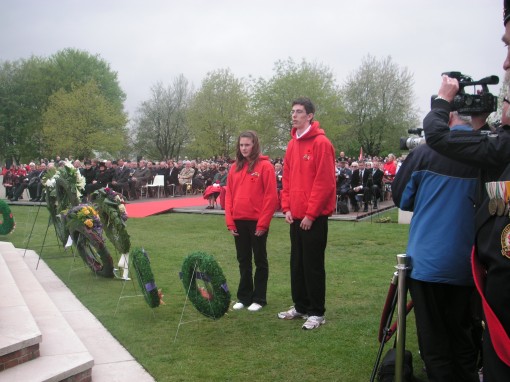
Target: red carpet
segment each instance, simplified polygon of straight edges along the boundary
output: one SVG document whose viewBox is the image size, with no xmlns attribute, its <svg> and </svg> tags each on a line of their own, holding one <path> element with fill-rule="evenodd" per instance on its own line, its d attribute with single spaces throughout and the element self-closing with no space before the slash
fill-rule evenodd
<svg viewBox="0 0 510 382">
<path fill-rule="evenodd" d="M 174 208 L 178 208 L 198 206 L 205 206 L 209 203 L 200 195 L 195 197 L 188 198 L 182 197 L 167 199 L 163 199 L 146 202 L 142 201 L 135 203 L 126 204 L 127 214 L 129 218 L 140 218 L 161 213 L 166 212 Z"/>
</svg>

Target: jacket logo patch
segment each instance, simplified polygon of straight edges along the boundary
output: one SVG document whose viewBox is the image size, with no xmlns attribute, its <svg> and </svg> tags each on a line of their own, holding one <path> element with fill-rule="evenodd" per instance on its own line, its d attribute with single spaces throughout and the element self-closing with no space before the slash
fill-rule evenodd
<svg viewBox="0 0 510 382">
<path fill-rule="evenodd" d="M 502 255 L 510 259 L 510 224 L 503 229 L 501 236 L 501 243 L 502 249 L 501 251 Z"/>
</svg>

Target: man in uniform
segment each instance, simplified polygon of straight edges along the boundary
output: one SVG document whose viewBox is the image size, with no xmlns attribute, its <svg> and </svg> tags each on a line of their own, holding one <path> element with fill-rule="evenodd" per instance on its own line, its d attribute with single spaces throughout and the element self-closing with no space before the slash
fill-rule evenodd
<svg viewBox="0 0 510 382">
<path fill-rule="evenodd" d="M 448 117 L 451 107 L 450 103 L 458 92 L 459 85 L 456 79 L 443 76 L 438 96 L 432 103 L 432 109 L 424 120 L 424 127 L 427 144 L 439 152 L 449 157 L 461 160 L 481 168 L 481 200 L 477 205 L 475 250 L 473 256 L 473 274 L 482 299 L 486 322 L 483 345 L 484 379 L 488 381 L 510 381 L 510 225 L 508 197 L 510 193 L 510 102 L 505 99 L 502 112 L 502 127 L 497 129 L 496 134 L 489 135 L 478 132 L 450 132 L 448 128 Z M 510 0 L 505 0 L 504 15 L 505 32 L 503 40 L 509 49 L 503 66 L 505 70 L 510 70 Z M 476 127 L 485 116 L 473 116 L 473 127 Z"/>
</svg>

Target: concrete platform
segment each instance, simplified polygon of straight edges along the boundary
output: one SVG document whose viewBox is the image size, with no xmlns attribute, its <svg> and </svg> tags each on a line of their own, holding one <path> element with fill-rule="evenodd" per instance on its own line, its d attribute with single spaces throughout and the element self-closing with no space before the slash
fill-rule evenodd
<svg viewBox="0 0 510 382">
<path fill-rule="evenodd" d="M 124 381 L 151 382 L 155 380 L 134 358 L 79 301 L 42 260 L 36 270 L 38 256 L 34 251 L 26 250 L 25 258 L 23 249 L 15 249 L 9 242 L 0 242 L 0 254 L 11 269 L 15 269 L 13 277 L 35 320 L 42 334 L 41 355 L 38 359 L 30 361 L 22 365 L 23 368 L 32 368 L 33 378 L 21 377 L 19 366 L 0 372 L 0 381 L 41 381 L 46 380 L 59 381 L 65 378 L 43 379 L 44 373 L 60 364 L 67 364 L 83 362 L 89 363 L 89 368 L 93 364 L 91 376 L 93 381 L 106 382 Z M 74 334 L 76 339 L 69 339 L 63 336 L 70 333 Z"/>
</svg>

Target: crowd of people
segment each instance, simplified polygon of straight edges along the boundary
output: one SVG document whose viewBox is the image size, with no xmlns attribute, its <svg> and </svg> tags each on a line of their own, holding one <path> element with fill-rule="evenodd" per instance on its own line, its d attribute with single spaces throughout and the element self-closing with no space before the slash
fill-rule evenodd
<svg viewBox="0 0 510 382">
<path fill-rule="evenodd" d="M 188 194 L 202 194 L 208 201 L 207 209 L 215 209 L 220 195 L 222 201 L 229 171 L 233 163 L 229 158 L 201 160 L 173 160 L 153 161 L 142 159 L 138 162 L 124 159 L 112 160 L 87 159 L 83 160 L 71 159 L 73 164 L 85 178 L 86 184 L 83 197 L 86 201 L 95 190 L 108 186 L 123 194 L 126 200 L 138 200 L 145 191 L 147 197 L 155 197 L 155 190 L 143 187 L 152 182 L 158 174 L 164 176 L 164 186 L 161 191 L 166 196 L 178 197 Z M 360 160 L 349 158 L 341 151 L 336 161 L 335 172 L 337 201 L 342 205 L 350 203 L 352 211 L 358 212 L 361 205 L 366 212 L 370 203 L 374 209 L 378 209 L 378 201 L 391 190 L 391 182 L 401 162 L 391 153 L 385 158 L 367 156 Z M 47 168 L 62 165 L 62 160 L 58 156 L 53 160 L 44 159 L 24 165 L 12 164 L 9 168 L 2 166 L 3 184 L 7 198 L 13 202 L 23 198 L 24 189 L 28 189 L 30 201 L 39 201 L 42 197 L 42 178 Z M 283 158 L 276 158 L 270 161 L 274 167 L 278 194 L 278 210 L 280 210 L 283 170 Z M 337 206 L 336 211 L 342 210 Z"/>
</svg>

